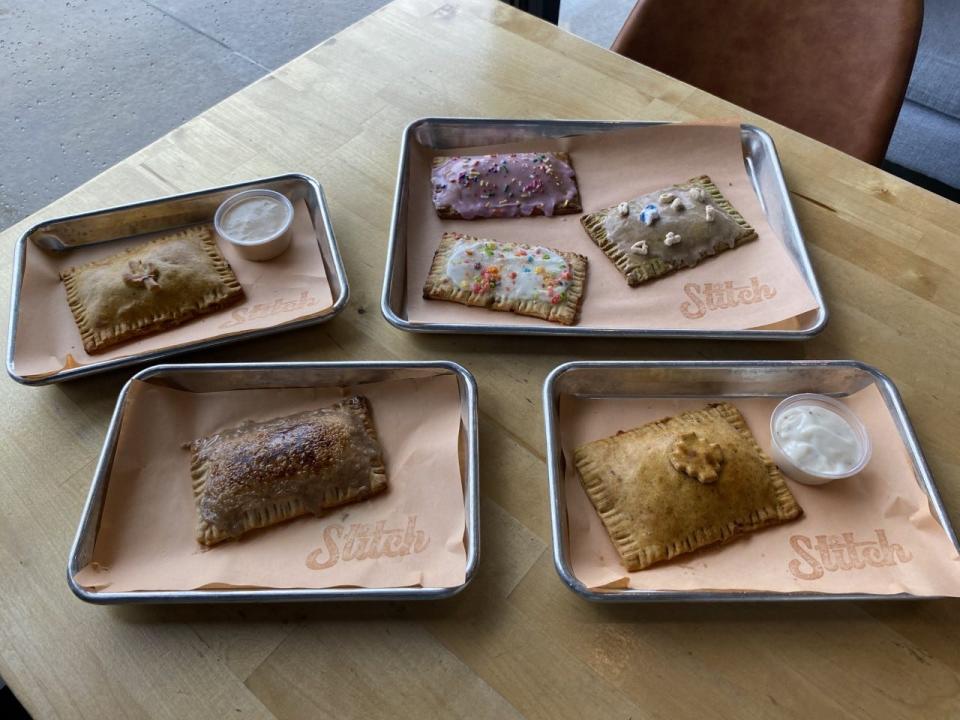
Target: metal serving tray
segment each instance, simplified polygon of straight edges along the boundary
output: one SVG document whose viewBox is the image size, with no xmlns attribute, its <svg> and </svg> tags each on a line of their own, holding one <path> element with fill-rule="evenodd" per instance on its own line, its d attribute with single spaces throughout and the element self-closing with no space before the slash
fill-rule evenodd
<svg viewBox="0 0 960 720">
<path fill-rule="evenodd" d="M 787 330 L 610 329 L 588 328 L 550 324 L 542 326 L 484 325 L 464 323 L 416 322 L 407 319 L 405 306 L 406 276 L 406 225 L 410 147 L 415 143 L 436 150 L 521 141 L 539 137 L 557 138 L 663 124 L 656 121 L 619 122 L 599 121 L 454 118 L 422 118 L 409 124 L 403 134 L 385 274 L 381 299 L 381 311 L 388 322 L 401 329 L 415 332 L 444 333 L 560 335 L 602 337 L 699 338 L 763 340 L 803 340 L 823 331 L 828 319 L 827 309 L 807 253 L 803 237 L 796 220 L 772 138 L 763 130 L 752 125 L 740 125 L 746 171 L 768 220 L 796 263 L 819 307 L 802 328 Z"/>
<path fill-rule="evenodd" d="M 153 366 L 134 375 L 121 391 L 102 448 L 68 561 L 67 578 L 70 589 L 82 600 L 95 604 L 194 603 L 383 600 L 426 600 L 447 598 L 459 593 L 472 580 L 478 564 L 480 549 L 478 436 L 477 425 L 477 387 L 472 374 L 459 364 L 445 361 L 357 361 L 348 362 L 248 363 L 216 364 L 173 364 Z M 92 592 L 75 583 L 74 575 L 88 564 L 92 555 L 103 509 L 126 397 L 132 382 L 137 380 L 192 392 L 213 392 L 237 389 L 357 385 L 394 379 L 436 376 L 449 373 L 458 377 L 461 405 L 461 475 L 464 487 L 466 572 L 463 584 L 450 588 L 414 587 L 384 588 L 269 589 L 109 592 Z"/>
<path fill-rule="evenodd" d="M 566 500 L 563 491 L 564 463 L 558 425 L 558 402 L 561 395 L 592 397 L 733 398 L 754 397 L 784 397 L 802 392 L 814 392 L 843 397 L 875 384 L 889 410 L 911 459 L 918 482 L 926 493 L 933 513 L 956 548 L 960 546 L 896 388 L 890 379 L 872 366 L 849 360 L 823 361 L 587 361 L 566 363 L 555 368 L 546 379 L 543 390 L 554 563 L 561 580 L 573 591 L 589 600 L 600 602 L 858 600 L 919 599 L 911 594 L 883 595 L 861 593 L 833 594 L 816 593 L 651 591 L 631 589 L 598 591 L 589 589 L 575 577 L 569 561 Z"/>
<path fill-rule="evenodd" d="M 314 178 L 303 174 L 292 173 L 282 175 L 57 218 L 40 223 L 27 230 L 17 241 L 15 252 L 6 363 L 8 375 L 18 382 L 29 385 L 45 385 L 130 365 L 148 362 L 185 352 L 209 348 L 325 322 L 343 310 L 348 301 L 349 291 L 347 279 L 330 220 L 322 187 Z M 295 201 L 303 199 L 310 211 L 314 227 L 324 230 L 317 233 L 319 248 L 326 268 L 334 303 L 324 315 L 271 327 L 253 330 L 228 337 L 201 341 L 187 345 L 98 362 L 63 370 L 51 376 L 38 379 L 26 378 L 17 373 L 14 363 L 16 334 L 19 317 L 21 291 L 28 242 L 46 250 L 65 251 L 78 246 L 98 244 L 212 220 L 215 211 L 222 201 L 236 192 L 252 187 L 272 189 Z"/>
</svg>

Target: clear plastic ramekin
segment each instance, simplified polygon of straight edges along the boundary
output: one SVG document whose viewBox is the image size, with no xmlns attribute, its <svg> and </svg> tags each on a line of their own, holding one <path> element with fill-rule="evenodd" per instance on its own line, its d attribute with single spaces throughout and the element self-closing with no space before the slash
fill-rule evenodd
<svg viewBox="0 0 960 720">
<path fill-rule="evenodd" d="M 282 194 L 269 189 L 253 189 L 240 192 L 226 199 L 218 208 L 214 217 L 214 227 L 217 235 L 233 246 L 244 259 L 256 261 L 264 261 L 277 257 L 287 249 L 292 239 L 292 228 L 294 209 L 290 200 Z M 240 240 L 231 236 L 222 226 L 223 217 L 230 209 L 243 202 L 256 197 L 269 198 L 280 203 L 286 210 L 285 219 L 281 227 L 271 234 L 253 241 Z"/>
<path fill-rule="evenodd" d="M 789 478 L 801 483 L 811 485 L 819 485 L 856 475 L 866 467 L 872 455 L 872 445 L 865 426 L 858 416 L 844 404 L 828 396 L 810 393 L 804 393 L 786 397 L 772 412 L 770 423 L 771 449 L 774 461 Z M 847 422 L 857 438 L 860 452 L 858 462 L 849 470 L 838 473 L 822 473 L 803 468 L 795 463 L 781 446 L 776 430 L 778 420 L 788 410 L 799 406 L 815 406 L 834 412 Z"/>
</svg>

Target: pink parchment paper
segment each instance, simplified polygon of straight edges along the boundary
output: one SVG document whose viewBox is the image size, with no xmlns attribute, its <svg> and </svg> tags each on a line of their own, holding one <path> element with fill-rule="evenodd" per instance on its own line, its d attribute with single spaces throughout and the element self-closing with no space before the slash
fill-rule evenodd
<svg viewBox="0 0 960 720">
<path fill-rule="evenodd" d="M 559 411 L 562 447 L 566 463 L 564 485 L 567 504 L 570 556 L 574 574 L 590 588 L 629 588 L 647 590 L 703 591 L 707 590 L 898 594 L 960 596 L 960 556 L 933 515 L 891 416 L 876 386 L 869 386 L 844 400 L 866 425 L 873 444 L 873 457 L 865 470 L 857 476 L 821 486 L 807 486 L 788 479 L 788 485 L 805 512 L 801 519 L 746 535 L 726 545 L 701 550 L 638 572 L 625 571 L 596 511 L 586 495 L 571 457 L 575 447 L 657 419 L 704 406 L 709 399 L 587 399 L 561 396 Z M 778 400 L 767 398 L 739 398 L 734 401 L 761 447 L 770 452 L 769 418 Z"/>
<path fill-rule="evenodd" d="M 411 149 L 407 225 L 407 263 L 406 311 L 409 321 L 528 326 L 551 324 L 543 320 L 422 298 L 422 288 L 443 231 L 455 231 L 494 240 L 530 243 L 586 255 L 589 261 L 585 293 L 578 327 L 614 329 L 619 328 L 734 330 L 773 326 L 796 327 L 794 318 L 819 307 L 790 254 L 769 225 L 745 170 L 739 124 L 669 124 L 572 137 L 458 149 L 439 152 L 414 144 Z M 549 217 L 473 220 L 440 220 L 432 206 L 431 161 L 435 155 L 471 154 L 516 151 L 565 151 L 571 154 L 585 212 L 592 212 L 651 191 L 704 174 L 709 175 L 724 194 L 760 234 L 758 239 L 687 269 L 631 289 L 614 265 L 586 235 L 578 214 Z"/>
<path fill-rule="evenodd" d="M 209 339 L 220 338 L 287 323 L 322 314 L 332 306 L 333 299 L 317 237 L 322 227 L 315 229 L 305 202 L 296 201 L 291 245 L 282 255 L 269 261 L 257 262 L 245 260 L 227 243 L 217 239 L 218 247 L 229 262 L 244 289 L 245 297 L 241 303 L 192 320 L 178 327 L 121 344 L 105 352 L 91 355 L 84 350 L 79 332 L 67 303 L 66 293 L 58 274 L 62 270 L 113 254 L 165 233 L 150 234 L 98 245 L 76 248 L 66 252 L 50 252 L 28 243 L 16 337 L 14 365 L 18 375 L 34 379 L 50 376 L 68 368 L 170 348 L 174 348 Z"/>
<path fill-rule="evenodd" d="M 465 513 L 459 454 L 461 415 L 458 381 L 452 374 L 397 380 L 345 388 L 327 387 L 240 390 L 206 393 L 185 392 L 137 381 L 128 397 L 91 563 L 76 574 L 77 583 L 90 589 L 120 591 L 247 587 L 281 588 L 372 587 L 452 587 L 464 583 L 466 558 L 464 543 Z M 195 541 L 196 516 L 189 469 L 190 454 L 181 444 L 250 419 L 259 421 L 329 405 L 354 393 L 369 399 L 388 474 L 388 491 L 366 501 L 341 507 L 321 517 L 305 516 L 206 549 Z"/>
</svg>

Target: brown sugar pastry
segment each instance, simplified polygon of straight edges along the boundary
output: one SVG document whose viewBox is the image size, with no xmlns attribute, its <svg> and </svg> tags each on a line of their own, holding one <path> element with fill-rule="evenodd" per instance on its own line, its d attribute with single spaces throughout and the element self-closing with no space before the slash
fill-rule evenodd
<svg viewBox="0 0 960 720">
<path fill-rule="evenodd" d="M 327 509 L 365 499 L 386 489 L 387 479 L 380 445 L 373 425 L 367 400 L 359 395 L 328 407 L 261 422 L 248 422 L 194 441 L 188 446 L 192 453 L 191 472 L 198 520 L 195 534 L 199 543 L 210 545 L 308 513 L 319 515 Z"/>
<path fill-rule="evenodd" d="M 552 153 L 536 152 L 466 156 L 442 156 L 434 158 L 432 170 L 433 202 L 439 216 L 444 219 L 466 219 L 507 218 L 543 215 L 548 216 L 581 212 L 582 208 L 574 171 L 567 153 L 560 152 Z"/>
<path fill-rule="evenodd" d="M 443 236 L 436 252 L 423 291 L 424 298 L 444 300 L 501 311 L 509 311 L 567 325 L 575 323 L 583 295 L 587 264 L 586 256 L 524 244 L 488 240 L 447 231 Z"/>
<path fill-rule="evenodd" d="M 103 351 L 125 340 L 162 331 L 181 324 L 197 316 L 212 312 L 240 301 L 243 297 L 243 290 L 229 264 L 219 251 L 209 227 L 198 226 L 175 232 L 101 259 L 68 269 L 60 274 L 66 289 L 68 304 L 76 322 L 86 351 L 91 354 Z"/>
<path fill-rule="evenodd" d="M 581 217 L 581 222 L 587 233 L 627 279 L 628 285 L 632 287 L 681 269 L 695 266 L 703 259 L 737 247 L 758 237 L 756 231 L 726 199 L 708 176 L 700 176 L 685 183 L 668 187 Z"/>
<path fill-rule="evenodd" d="M 758 445 L 739 411 L 728 403 L 719 403 L 664 419 L 576 448 L 574 458 L 584 489 L 599 514 L 627 570 L 636 571 L 665 560 L 769 526 L 799 517 L 803 513 L 779 470 Z"/>
</svg>

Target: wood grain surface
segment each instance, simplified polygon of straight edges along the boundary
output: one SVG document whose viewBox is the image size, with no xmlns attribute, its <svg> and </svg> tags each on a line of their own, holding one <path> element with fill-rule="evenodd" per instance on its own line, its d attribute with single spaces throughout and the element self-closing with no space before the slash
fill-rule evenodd
<svg viewBox="0 0 960 720">
<path fill-rule="evenodd" d="M 0 673 L 35 717 L 186 717 L 743 718 L 943 718 L 960 716 L 960 614 L 952 601 L 607 607 L 588 604 L 562 586 L 551 563 L 540 388 L 549 369 L 573 358 L 854 358 L 877 365 L 897 382 L 954 522 L 960 521 L 960 462 L 956 443 L 960 406 L 960 206 L 668 77 L 598 48 L 494 0 L 398 0 L 192 120 L 1 235 L 8 260 L 0 295 L 9 296 L 11 250 L 22 230 L 42 218 L 290 171 L 311 173 L 325 186 L 353 294 L 343 315 L 323 326 L 183 358 L 187 361 L 317 359 L 448 358 L 466 365 L 479 379 L 483 550 L 479 574 L 465 593 L 447 602 L 412 604 L 102 608 L 74 599 L 65 582 L 66 559 L 114 400 L 130 369 L 54 387 L 30 388 L 3 381 L 0 481 Z M 736 116 L 769 130 L 777 143 L 792 198 L 833 317 L 823 335 L 802 344 L 416 336 L 391 328 L 378 307 L 401 130 L 410 120 L 427 115 L 674 120 Z"/>
</svg>

